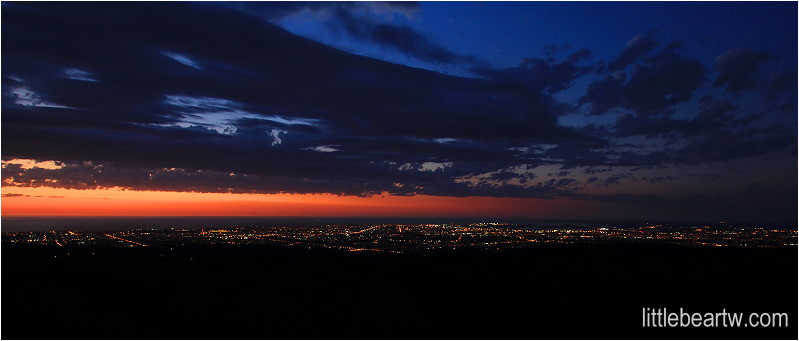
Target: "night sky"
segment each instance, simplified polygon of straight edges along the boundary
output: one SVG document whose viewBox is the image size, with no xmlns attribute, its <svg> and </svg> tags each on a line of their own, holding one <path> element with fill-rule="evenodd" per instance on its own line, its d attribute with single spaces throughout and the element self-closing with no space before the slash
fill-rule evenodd
<svg viewBox="0 0 799 341">
<path fill-rule="evenodd" d="M 797 2 L 696 2 L 671 3 L 603 2 L 364 2 L 128 3 L 2 2 L 2 215 L 231 215 L 300 216 L 423 216 L 795 222 L 797 215 Z"/>
</svg>

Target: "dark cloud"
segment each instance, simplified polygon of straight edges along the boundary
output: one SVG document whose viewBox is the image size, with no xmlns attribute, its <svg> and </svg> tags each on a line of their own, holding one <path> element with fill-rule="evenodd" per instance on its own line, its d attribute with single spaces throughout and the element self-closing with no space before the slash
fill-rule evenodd
<svg viewBox="0 0 799 341">
<path fill-rule="evenodd" d="M 393 187 L 396 182 L 418 185 L 419 193 L 457 195 L 508 193 L 515 195 L 552 195 L 552 190 L 474 188 L 459 184 L 443 185 L 456 177 L 504 168 L 520 162 L 508 147 L 533 144 L 593 141 L 591 137 L 556 124 L 561 105 L 546 92 L 563 87 L 581 71 L 568 62 L 527 69 L 525 76 L 536 77 L 536 87 L 521 88 L 511 79 L 463 79 L 351 55 L 291 34 L 260 19 L 206 4 L 164 3 L 26 4 L 5 8 L 3 47 L 12 52 L 3 57 L 3 141 L 5 158 L 49 159 L 76 162 L 87 160 L 116 169 L 145 169 L 151 171 L 171 168 L 247 175 L 274 186 L 249 185 L 262 191 L 324 191 L 334 193 L 402 192 Z M 450 161 L 455 165 L 439 172 L 399 171 L 399 165 Z M 202 190 L 246 190 L 247 186 L 218 183 L 233 180 L 220 175 Z M 143 175 L 131 173 L 127 181 L 122 175 L 102 184 L 141 180 Z M 74 186 L 92 186 L 97 177 L 75 179 Z M 171 190 L 190 183 L 174 180 Z M 148 25 L 138 25 L 144 17 Z"/>
<path fill-rule="evenodd" d="M 241 11 L 243 13 L 256 16 L 270 21 L 282 19 L 296 14 L 305 11 L 313 12 L 326 11 L 337 8 L 345 8 L 350 9 L 356 6 L 356 2 L 340 1 L 326 1 L 322 2 L 308 1 L 290 1 L 268 2 L 247 2 L 232 1 L 223 3 L 229 8 Z"/>
<path fill-rule="evenodd" d="M 773 125 L 762 128 L 751 128 L 738 131 L 718 131 L 704 135 L 676 151 L 674 159 L 684 163 L 703 163 L 716 160 L 726 160 L 761 155 L 777 151 L 785 152 L 786 148 L 795 145 L 796 139 L 795 132 L 786 131 L 784 126 Z"/>
<path fill-rule="evenodd" d="M 369 43 L 390 48 L 423 61 L 446 64 L 465 63 L 475 63 L 479 62 L 475 57 L 456 54 L 433 42 L 426 36 L 406 26 L 381 21 L 379 17 L 388 12 L 402 13 L 406 14 L 411 13 L 419 9 L 419 3 L 410 1 L 364 2 L 345 2 L 334 1 L 326 2 L 290 1 L 286 2 L 232 2 L 223 4 L 227 7 L 274 22 L 302 12 L 312 12 L 326 16 L 331 27 L 345 32 L 353 38 Z"/>
<path fill-rule="evenodd" d="M 633 178 L 633 174 L 631 173 L 618 173 L 605 178 L 602 183 L 606 186 L 610 186 L 615 184 L 619 184 L 622 180 L 626 179 Z"/>
<path fill-rule="evenodd" d="M 700 85 L 704 79 L 705 69 L 697 60 L 671 52 L 664 52 L 656 56 L 648 59 L 646 63 L 635 65 L 628 79 L 623 73 L 618 72 L 596 81 L 590 85 L 585 96 L 581 98 L 580 103 L 588 103 L 592 105 L 591 113 L 595 115 L 602 114 L 614 108 L 621 108 L 629 110 L 641 116 L 664 115 L 669 115 L 674 105 L 691 99 L 693 93 Z"/>
<path fill-rule="evenodd" d="M 243 13 L 256 16 L 271 21 L 279 20 L 305 11 L 318 13 L 341 9 L 349 11 L 356 10 L 379 12 L 380 11 L 393 11 L 410 13 L 419 9 L 419 3 L 414 1 L 383 1 L 369 2 L 347 1 L 283 1 L 261 2 L 245 2 L 232 1 L 222 3 L 222 5 L 232 9 L 238 10 Z M 211 4 L 214 6 L 219 4 Z"/>
<path fill-rule="evenodd" d="M 494 182 L 464 183 L 441 181 L 445 176 L 424 177 L 413 174 L 394 176 L 394 183 L 355 177 L 311 178 L 301 178 L 285 176 L 257 175 L 183 168 L 145 168 L 118 167 L 110 163 L 78 162 L 69 162 L 59 169 L 25 168 L 13 163 L 4 164 L 2 173 L 3 181 L 12 181 L 16 187 L 46 187 L 76 189 L 91 189 L 122 188 L 126 189 L 208 193 L 260 193 L 264 194 L 285 193 L 328 193 L 344 195 L 370 196 L 385 193 L 393 195 L 412 195 L 421 194 L 463 197 L 469 196 L 554 198 L 559 197 L 576 197 L 575 193 L 559 188 L 575 183 L 574 179 L 551 180 L 530 186 L 499 184 Z M 517 177 L 521 176 L 526 181 L 535 178 L 534 174 L 513 174 Z M 491 180 L 505 179 L 509 180 L 515 177 L 500 175 Z"/>
<path fill-rule="evenodd" d="M 566 170 L 589 166 L 586 174 L 602 173 L 608 165 L 658 166 L 733 159 L 787 149 L 795 144 L 795 130 L 768 122 L 773 112 L 744 113 L 728 98 L 706 98 L 690 115 L 671 115 L 677 105 L 689 104 L 706 73 L 701 63 L 683 54 L 677 43 L 656 51 L 651 34 L 632 41 L 612 64 L 617 70 L 589 76 L 591 51 L 584 49 L 555 56 L 526 58 L 518 67 L 499 69 L 474 64 L 475 79 L 454 77 L 350 54 L 295 35 L 267 22 L 305 11 L 328 11 L 337 26 L 354 36 L 435 63 L 476 63 L 472 58 L 455 54 L 410 28 L 380 22 L 355 7 L 375 4 L 331 3 L 202 4 L 185 3 L 4 3 L 2 27 L 3 157 L 65 161 L 63 169 L 24 168 L 9 162 L 1 173 L 7 184 L 89 189 L 111 187 L 179 191 L 251 193 L 310 193 L 475 196 L 555 198 L 581 198 L 582 175 Z M 580 109 L 559 99 L 579 96 L 574 88 L 581 81 L 591 82 L 580 103 L 589 105 L 596 116 L 615 109 L 630 114 L 606 125 L 564 126 L 558 121 Z M 519 165 L 530 167 L 557 165 L 562 169 L 546 179 L 510 170 Z M 789 93 L 795 73 L 773 77 L 769 92 L 782 96 Z M 663 138 L 668 144 L 648 150 L 619 139 L 639 139 L 642 144 Z M 587 182 L 612 184 L 624 178 L 611 176 Z M 396 10 L 412 10 L 417 4 L 387 4 Z"/>
<path fill-rule="evenodd" d="M 607 172 L 612 170 L 612 168 L 602 168 L 590 167 L 586 167 L 584 171 L 585 174 L 593 175 L 595 174 Z"/>
<path fill-rule="evenodd" d="M 714 83 L 714 86 L 726 86 L 726 92 L 737 92 L 742 90 L 755 88 L 758 78 L 758 65 L 764 62 L 772 60 L 774 58 L 768 53 L 750 50 L 746 48 L 738 48 L 740 49 L 730 50 L 718 56 L 715 60 L 715 66 L 719 73 Z"/>
<path fill-rule="evenodd" d="M 756 123 L 765 115 L 761 114 L 744 115 L 738 112 L 738 107 L 726 99 L 716 99 L 707 96 L 700 101 L 700 109 L 694 118 L 688 119 L 677 119 L 666 117 L 657 117 L 626 115 L 619 117 L 614 126 L 614 135 L 620 137 L 643 136 L 650 138 L 659 138 L 665 146 L 654 153 L 646 154 L 649 163 L 673 163 L 694 164 L 712 161 L 726 160 L 759 155 L 791 146 L 795 143 L 795 131 L 787 127 L 779 125 Z M 629 156 L 618 161 L 634 163 L 640 160 L 640 156 L 628 155 Z"/>
<path fill-rule="evenodd" d="M 625 205 L 627 210 L 638 212 L 644 220 L 648 217 L 659 216 L 663 219 L 688 221 L 694 219 L 714 221 L 718 220 L 766 223 L 795 221 L 796 217 L 797 198 L 795 188 L 787 187 L 776 187 L 755 183 L 718 193 L 689 194 L 677 195 L 632 194 L 620 193 L 608 195 L 592 195 L 584 199 L 605 202 L 610 202 Z M 748 188 L 753 186 L 763 191 L 753 191 Z"/>
<path fill-rule="evenodd" d="M 298 193 L 327 193 L 357 195 L 379 194 L 381 190 L 390 190 L 390 187 L 377 189 L 370 187 L 370 191 L 364 191 L 364 182 L 355 180 L 315 179 L 298 180 L 292 177 L 239 174 L 228 172 L 178 168 L 160 168 L 156 169 L 119 167 L 106 163 L 80 162 L 82 163 L 69 163 L 60 169 L 24 168 L 12 163 L 3 166 L 3 180 L 12 179 L 17 186 L 39 186 L 74 189 L 96 189 L 117 187 L 136 190 L 151 190 L 189 192 L 261 193 L 281 193 L 287 190 Z"/>
<path fill-rule="evenodd" d="M 624 95 L 624 83 L 626 79 L 626 75 L 622 73 L 614 73 L 616 74 L 606 76 L 602 79 L 593 82 L 590 85 L 585 96 L 580 99 L 580 103 L 591 103 L 591 109 L 590 113 L 593 115 L 601 115 L 614 108 L 620 106 L 623 101 Z"/>
<path fill-rule="evenodd" d="M 623 69 L 637 59 L 645 55 L 654 50 L 657 45 L 655 38 L 656 31 L 653 31 L 646 34 L 638 35 L 629 40 L 618 56 L 613 60 L 609 62 L 607 66 L 610 71 L 614 71 Z"/>
<path fill-rule="evenodd" d="M 591 58 L 592 54 L 592 52 L 585 48 L 583 48 L 576 51 L 570 55 L 568 56 L 567 61 L 571 63 L 577 63 L 583 60 Z"/>
<path fill-rule="evenodd" d="M 714 100 L 710 99 L 698 113 L 696 117 L 690 120 L 684 119 L 674 119 L 666 117 L 658 117 L 627 115 L 623 115 L 616 121 L 615 128 L 615 134 L 621 137 L 625 137 L 639 135 L 644 135 L 648 137 L 663 137 L 669 134 L 676 133 L 683 137 L 688 136 L 697 136 L 706 134 L 715 130 L 720 130 L 726 127 L 735 126 L 739 123 L 732 113 L 736 108 L 732 103 L 725 99 Z"/>
<path fill-rule="evenodd" d="M 667 51 L 666 52 L 670 51 L 674 51 L 679 49 L 683 47 L 684 45 L 685 44 L 681 41 L 675 40 L 663 47 L 663 51 Z"/>
<path fill-rule="evenodd" d="M 675 54 L 668 53 L 654 59 L 649 63 L 635 68 L 624 89 L 623 106 L 634 111 L 640 115 L 660 114 L 666 112 L 672 105 L 689 100 L 692 94 L 698 87 L 703 79 L 705 71 L 701 63 L 693 59 Z"/>
<path fill-rule="evenodd" d="M 568 186 L 573 184 L 577 182 L 577 180 L 573 179 L 565 178 L 567 179 L 559 179 L 555 184 L 555 186 L 560 187 Z"/>
<path fill-rule="evenodd" d="M 765 89 L 766 99 L 769 101 L 773 101 L 777 99 L 780 94 L 787 93 L 795 94 L 797 91 L 797 85 L 799 82 L 797 79 L 797 70 L 793 70 L 791 71 L 786 71 L 771 75 L 767 80 Z"/>
<path fill-rule="evenodd" d="M 600 115 L 615 108 L 626 109 L 640 116 L 663 115 L 670 116 L 673 105 L 690 100 L 694 91 L 704 82 L 705 68 L 698 60 L 683 55 L 677 52 L 682 45 L 680 41 L 673 41 L 656 53 L 650 54 L 658 46 L 654 31 L 643 35 L 638 35 L 630 40 L 617 58 L 607 64 L 607 68 L 598 69 L 606 75 L 591 83 L 585 95 L 580 99 L 579 104 L 591 103 L 591 115 Z M 636 62 L 629 73 L 625 72 L 625 67 Z"/>
<path fill-rule="evenodd" d="M 349 11 L 339 8 L 334 11 L 334 26 L 342 29 L 350 35 L 358 39 L 382 46 L 390 47 L 400 52 L 414 57 L 424 61 L 447 64 L 462 63 L 473 63 L 478 62 L 475 57 L 456 54 L 439 45 L 432 42 L 425 36 L 407 26 L 378 22 L 368 17 L 356 15 Z"/>
<path fill-rule="evenodd" d="M 591 66 L 583 66 L 578 64 L 579 61 L 590 56 L 590 51 L 583 49 L 569 56 L 566 61 L 557 62 L 551 59 L 547 60 L 533 57 L 524 59 L 521 63 L 519 67 L 510 68 L 499 70 L 483 67 L 478 67 L 471 69 L 476 75 L 510 84 L 514 84 L 528 92 L 533 93 L 537 93 L 544 92 L 553 93 L 561 91 L 570 87 L 573 81 L 591 70 Z"/>
</svg>

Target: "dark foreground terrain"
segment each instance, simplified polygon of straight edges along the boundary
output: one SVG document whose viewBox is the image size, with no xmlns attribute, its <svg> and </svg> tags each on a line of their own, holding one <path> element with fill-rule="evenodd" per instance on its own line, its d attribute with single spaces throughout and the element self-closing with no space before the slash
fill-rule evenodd
<svg viewBox="0 0 799 341">
<path fill-rule="evenodd" d="M 375 254 L 316 249 L 258 246 L 207 246 L 150 248 L 2 246 L 2 339 L 317 339 L 360 338 L 373 339 L 471 339 L 654 338 L 797 339 L 797 249 L 767 249 L 712 248 L 651 244 L 607 244 L 543 246 L 493 252 L 466 250 L 428 254 Z M 788 312 L 789 328 L 642 328 L 643 307 L 678 309 L 694 312 Z"/>
</svg>

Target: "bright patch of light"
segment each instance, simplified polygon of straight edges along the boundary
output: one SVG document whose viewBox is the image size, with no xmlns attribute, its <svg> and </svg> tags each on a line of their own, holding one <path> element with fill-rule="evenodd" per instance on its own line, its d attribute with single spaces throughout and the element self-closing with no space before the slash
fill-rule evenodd
<svg viewBox="0 0 799 341">
<path fill-rule="evenodd" d="M 423 162 L 417 167 L 410 163 L 405 163 L 401 165 L 396 169 L 403 171 L 415 170 L 423 172 L 435 172 L 440 170 L 442 171 L 445 169 L 453 166 L 453 162 Z"/>
<path fill-rule="evenodd" d="M 457 139 L 453 138 L 438 138 L 434 139 L 435 142 L 443 144 L 450 143 L 457 141 Z"/>
<path fill-rule="evenodd" d="M 176 53 L 170 52 L 164 52 L 164 55 L 182 64 L 193 68 L 198 70 L 202 70 L 203 68 L 197 63 L 184 55 Z"/>
<path fill-rule="evenodd" d="M 423 163 L 422 163 L 418 170 L 421 171 L 431 172 L 435 172 L 440 170 L 442 171 L 447 168 L 452 167 L 453 163 L 451 162 L 446 162 L 442 163 L 438 162 L 425 162 Z"/>
<path fill-rule="evenodd" d="M 170 127 L 175 126 L 183 128 L 188 128 L 194 126 L 198 126 L 215 131 L 220 134 L 228 135 L 232 135 L 236 133 L 237 129 L 234 123 L 238 120 L 244 118 L 257 118 L 257 115 L 251 114 L 252 115 L 243 114 L 233 111 L 222 111 L 218 112 L 186 113 L 181 113 L 178 118 L 179 122 L 160 124 L 160 126 Z"/>
<path fill-rule="evenodd" d="M 308 149 L 319 152 L 336 152 L 340 150 L 334 147 L 336 147 L 337 146 L 325 145 L 321 145 L 323 146 L 318 146 L 311 148 Z"/>
<path fill-rule="evenodd" d="M 20 105 L 28 107 L 37 107 L 60 108 L 69 108 L 69 107 L 62 105 L 45 101 L 33 91 L 26 87 L 13 87 L 10 92 L 11 95 L 15 97 L 14 103 Z"/>
<path fill-rule="evenodd" d="M 70 68 L 64 71 L 67 78 L 74 80 L 94 82 L 98 82 L 98 81 L 93 74 L 86 71 L 74 68 Z"/>
<path fill-rule="evenodd" d="M 233 107 L 241 107 L 238 103 L 226 99 L 210 97 L 174 95 L 167 95 L 164 101 L 165 103 L 170 105 L 188 108 L 208 110 L 213 109 L 229 109 Z"/>
<path fill-rule="evenodd" d="M 274 115 L 270 116 L 263 116 L 259 117 L 259 118 L 287 125 L 300 125 L 313 126 L 321 120 L 315 119 L 304 118 L 294 117 L 289 117 Z"/>
<path fill-rule="evenodd" d="M 279 129 L 273 128 L 267 134 L 273 138 L 272 146 L 282 144 L 282 139 L 280 138 L 280 134 L 285 134 L 288 132 L 287 131 Z"/>
<path fill-rule="evenodd" d="M 178 121 L 159 125 L 170 127 L 175 126 L 185 128 L 197 126 L 215 131 L 220 134 L 231 135 L 236 134 L 238 130 L 236 126 L 237 121 L 244 119 L 252 119 L 269 121 L 285 125 L 301 125 L 314 126 L 320 120 L 304 118 L 273 115 L 269 116 L 251 112 L 241 109 L 243 105 L 237 102 L 221 98 L 196 96 L 172 95 L 167 95 L 163 103 L 181 108 L 175 115 Z"/>
<path fill-rule="evenodd" d="M 20 165 L 20 168 L 25 169 L 37 168 L 48 169 L 52 170 L 55 169 L 60 169 L 64 167 L 64 164 L 58 161 L 39 161 L 32 159 L 12 159 L 8 160 L 2 161 L 2 165 L 5 166 L 11 164 L 15 164 Z"/>
</svg>

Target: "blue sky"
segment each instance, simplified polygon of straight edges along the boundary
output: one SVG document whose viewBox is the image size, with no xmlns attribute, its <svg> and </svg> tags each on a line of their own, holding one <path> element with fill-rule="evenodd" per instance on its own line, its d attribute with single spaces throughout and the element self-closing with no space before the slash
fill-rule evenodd
<svg viewBox="0 0 799 341">
<path fill-rule="evenodd" d="M 795 46 L 797 39 L 795 4 L 790 2 L 697 2 L 687 3 L 665 2 L 438 2 L 419 2 L 414 9 L 372 11 L 364 9 L 358 11 L 375 20 L 398 26 L 406 26 L 418 32 L 436 44 L 456 54 L 472 56 L 496 68 L 515 67 L 525 58 L 547 56 L 549 47 L 558 48 L 553 56 L 562 57 L 581 48 L 587 48 L 592 54 L 590 61 L 599 63 L 610 60 L 635 36 L 652 32 L 662 42 L 683 41 L 682 51 L 706 66 L 712 78 L 715 58 L 728 50 L 744 47 L 771 54 L 774 59 L 760 66 L 764 72 L 778 72 L 796 68 L 797 52 Z M 272 21 L 292 32 L 350 52 L 402 64 L 465 77 L 477 77 L 462 65 L 424 61 L 391 48 L 356 39 L 330 24 L 330 12 L 305 10 Z M 574 86 L 556 95 L 560 100 L 573 101 L 579 99 L 595 76 L 588 75 L 574 82 Z M 617 117 L 588 117 L 584 115 L 568 115 L 559 119 L 562 124 L 577 126 L 590 122 L 608 124 Z M 690 118 L 694 108 L 685 103 L 676 117 Z M 714 93 L 713 89 L 699 89 L 706 94 Z"/>
<path fill-rule="evenodd" d="M 744 46 L 769 52 L 782 57 L 779 63 L 783 66 L 795 65 L 796 51 L 791 44 L 797 40 L 795 6 L 793 2 L 699 2 L 685 3 L 663 2 L 449 2 L 420 2 L 418 9 L 407 12 L 388 12 L 373 14 L 376 18 L 415 29 L 449 50 L 466 55 L 474 55 L 496 67 L 516 66 L 523 58 L 543 55 L 544 46 L 569 44 L 572 48 L 589 48 L 597 60 L 611 60 L 633 36 L 655 30 L 663 40 L 682 40 L 689 51 L 700 60 L 710 65 L 715 57 L 727 50 Z M 295 15 L 275 21 L 290 31 L 334 45 L 397 62 L 407 62 L 406 56 L 384 48 L 380 54 L 374 47 L 330 30 L 318 13 L 300 12 Z M 435 65 L 426 65 L 435 70 Z"/>
<path fill-rule="evenodd" d="M 323 193 L 363 196 L 407 196 L 521 198 L 619 205 L 618 218 L 631 211 L 684 219 L 795 220 L 797 178 L 797 23 L 795 2 L 391 2 L 271 2 L 47 3 L 3 2 L 3 181 L 6 186 L 252 193 Z M 56 169 L 25 168 L 17 159 L 57 162 Z"/>
</svg>

